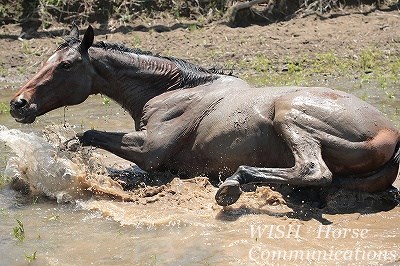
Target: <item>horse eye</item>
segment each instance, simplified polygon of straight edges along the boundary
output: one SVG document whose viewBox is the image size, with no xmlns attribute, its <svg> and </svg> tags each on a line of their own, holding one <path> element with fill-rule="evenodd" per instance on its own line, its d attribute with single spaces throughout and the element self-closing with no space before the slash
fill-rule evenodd
<svg viewBox="0 0 400 266">
<path fill-rule="evenodd" d="M 67 70 L 71 68 L 72 64 L 70 62 L 66 61 L 65 61 L 61 63 L 61 66 L 62 68 Z"/>
</svg>

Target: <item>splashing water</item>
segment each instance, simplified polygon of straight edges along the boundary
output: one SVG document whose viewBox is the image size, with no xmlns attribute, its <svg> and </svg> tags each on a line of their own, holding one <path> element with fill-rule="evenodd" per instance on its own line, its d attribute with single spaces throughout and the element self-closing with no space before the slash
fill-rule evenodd
<svg viewBox="0 0 400 266">
<path fill-rule="evenodd" d="M 104 215 L 109 216 L 122 224 L 147 224 L 164 223 L 170 215 L 183 207 L 185 214 L 190 210 L 197 214 L 199 209 L 206 210 L 212 213 L 217 209 L 216 204 L 212 199 L 216 189 L 210 184 L 206 178 L 196 178 L 189 180 L 185 180 L 165 178 L 165 174 L 158 176 L 154 175 L 148 176 L 139 169 L 131 168 L 120 171 L 113 169 L 107 169 L 98 161 L 102 161 L 92 153 L 85 154 L 83 150 L 73 153 L 59 150 L 57 142 L 66 141 L 62 136 L 60 140 L 60 129 L 55 129 L 56 137 L 48 137 L 49 132 L 44 132 L 46 139 L 34 134 L 0 126 L 0 140 L 6 143 L 15 154 L 8 162 L 5 173 L 6 178 L 10 180 L 21 180 L 29 186 L 31 190 L 37 191 L 57 200 L 57 203 L 74 202 L 84 209 L 101 211 Z M 165 210 L 165 217 L 160 217 L 160 210 Z M 112 175 L 118 178 L 118 182 L 113 179 Z M 147 205 L 145 212 L 141 206 Z M 52 145 L 45 139 L 56 143 Z M 118 201 L 130 201 L 130 204 Z M 130 190 L 123 190 L 128 186 Z"/>
<path fill-rule="evenodd" d="M 19 130 L 6 128 L 0 125 L 0 141 L 4 142 L 11 148 L 15 155 L 8 160 L 4 176 L 9 180 L 19 180 L 28 186 L 31 191 L 42 193 L 51 198 L 56 198 L 58 203 L 71 202 L 79 200 L 79 205 L 83 205 L 81 199 L 87 199 L 91 198 L 98 199 L 104 197 L 143 204 L 152 203 L 163 198 L 164 203 L 171 204 L 169 195 L 178 201 L 188 197 L 177 192 L 183 189 L 191 190 L 192 183 L 202 190 L 206 187 L 213 187 L 204 178 L 200 181 L 183 182 L 178 179 L 172 182 L 170 177 L 166 178 L 164 173 L 160 176 L 153 175 L 149 176 L 138 168 L 129 168 L 121 171 L 116 169 L 107 169 L 96 154 L 82 148 L 76 152 L 60 151 L 58 145 L 66 140 L 62 128 L 48 129 L 44 132 L 46 139 L 38 136 L 33 133 L 25 133 Z M 207 203 L 211 202 L 212 192 L 208 190 L 210 198 Z M 184 194 L 192 194 L 188 191 Z M 129 187 L 127 191 L 123 188 Z"/>
<path fill-rule="evenodd" d="M 49 197 L 57 199 L 58 203 L 70 202 L 80 199 L 86 199 L 94 195 L 101 195 L 131 201 L 135 201 L 141 194 L 137 192 L 130 192 L 124 191 L 120 181 L 116 181 L 110 177 L 107 169 L 100 162 L 101 160 L 89 151 L 82 149 L 77 152 L 60 151 L 59 144 L 67 140 L 64 135 L 60 128 L 48 129 L 44 132 L 47 136 L 48 141 L 44 138 L 40 137 L 33 133 L 25 133 L 19 130 L 13 129 L 8 129 L 4 126 L 0 125 L 0 140 L 6 143 L 16 155 L 10 158 L 7 163 L 5 174 L 6 179 L 10 180 L 18 180 L 29 186 L 29 190 L 42 193 Z"/>
<path fill-rule="evenodd" d="M 4 126 L 0 126 L 0 140 L 6 143 L 16 155 L 12 157 L 8 160 L 5 172 L 5 177 L 10 180 L 21 179 L 37 190 L 52 198 L 56 198 L 58 202 L 67 202 L 78 196 L 83 196 L 86 191 L 87 185 L 84 179 L 86 175 L 84 170 L 71 160 L 64 156 L 60 157 L 56 148 L 42 138 L 32 133 L 27 133 L 14 129 L 8 129 Z"/>
</svg>

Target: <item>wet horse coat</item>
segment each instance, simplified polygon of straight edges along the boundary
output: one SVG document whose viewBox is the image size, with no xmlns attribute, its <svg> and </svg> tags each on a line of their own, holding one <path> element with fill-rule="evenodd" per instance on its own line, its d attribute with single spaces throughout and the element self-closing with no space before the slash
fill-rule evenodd
<svg viewBox="0 0 400 266">
<path fill-rule="evenodd" d="M 74 28 L 69 39 L 52 55 L 40 71 L 19 91 L 11 102 L 11 113 L 18 122 L 31 123 L 38 116 L 59 107 L 83 102 L 91 94 L 102 93 L 120 103 L 133 117 L 136 131 L 128 133 L 118 133 L 89 130 L 78 136 L 81 143 L 102 148 L 133 162 L 146 171 L 169 170 L 190 177 L 202 174 L 228 177 L 218 190 L 216 200 L 221 205 L 233 204 L 241 194 L 240 185 L 251 182 L 262 183 L 283 183 L 301 186 L 308 185 L 332 185 L 372 192 L 385 190 L 390 187 L 398 175 L 400 133 L 385 116 L 371 105 L 347 93 L 326 88 L 282 87 L 253 88 L 241 79 L 212 70 L 205 69 L 176 58 L 156 56 L 149 53 L 103 42 L 93 44 L 93 29 L 89 26 L 82 41 L 79 41 L 78 30 Z"/>
</svg>

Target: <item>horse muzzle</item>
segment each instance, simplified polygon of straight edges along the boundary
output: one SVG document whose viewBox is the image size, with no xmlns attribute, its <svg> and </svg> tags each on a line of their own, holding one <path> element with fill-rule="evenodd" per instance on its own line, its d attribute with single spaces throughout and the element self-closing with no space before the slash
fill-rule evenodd
<svg viewBox="0 0 400 266">
<path fill-rule="evenodd" d="M 37 116 L 37 105 L 35 104 L 31 104 L 26 100 L 22 98 L 19 98 L 11 100 L 10 105 L 10 113 L 13 118 L 15 118 L 16 121 L 20 123 L 29 124 L 34 122 Z"/>
</svg>

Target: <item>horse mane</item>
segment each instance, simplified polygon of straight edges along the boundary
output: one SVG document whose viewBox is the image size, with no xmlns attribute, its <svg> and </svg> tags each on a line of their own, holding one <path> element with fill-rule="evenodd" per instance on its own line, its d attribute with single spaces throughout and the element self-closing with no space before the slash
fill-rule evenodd
<svg viewBox="0 0 400 266">
<path fill-rule="evenodd" d="M 107 51 L 113 51 L 125 53 L 132 53 L 140 55 L 150 55 L 154 56 L 154 54 L 152 52 L 148 51 L 144 51 L 138 48 L 132 48 L 134 49 L 125 46 L 125 45 L 117 43 L 107 43 L 103 41 L 100 41 L 93 44 L 92 47 L 101 48 Z"/>
<path fill-rule="evenodd" d="M 204 84 L 212 81 L 217 79 L 219 75 L 233 76 L 232 70 L 227 73 L 223 70 L 219 68 L 214 67 L 210 68 L 205 68 L 194 64 L 182 59 L 174 57 L 164 56 L 147 51 L 142 50 L 138 48 L 129 48 L 122 44 L 116 43 L 107 43 L 103 41 L 100 41 L 93 44 L 91 47 L 100 48 L 106 51 L 111 51 L 125 53 L 132 53 L 138 55 L 145 55 L 168 60 L 174 63 L 178 67 L 182 74 L 183 78 L 179 88 L 189 88 Z M 60 50 L 66 47 L 71 47 L 76 44 L 81 42 L 78 38 L 71 37 L 65 40 L 56 50 Z"/>
<path fill-rule="evenodd" d="M 57 47 L 56 51 L 58 51 L 67 47 L 71 47 L 76 44 L 80 43 L 80 40 L 74 37 L 68 37 L 70 38 L 65 38 L 63 43 L 62 43 Z"/>
<path fill-rule="evenodd" d="M 232 72 L 226 73 L 221 69 L 213 67 L 214 68 L 205 68 L 194 64 L 182 59 L 174 57 L 166 56 L 162 56 L 149 51 L 145 51 L 138 48 L 129 48 L 122 44 L 116 43 L 108 43 L 101 41 L 94 43 L 92 47 L 101 48 L 105 50 L 126 53 L 133 53 L 139 55 L 144 55 L 151 56 L 168 60 L 173 62 L 180 70 L 183 76 L 182 84 L 180 84 L 180 88 L 188 88 L 197 86 L 214 80 L 218 78 L 216 75 L 224 75 L 233 76 Z"/>
</svg>

